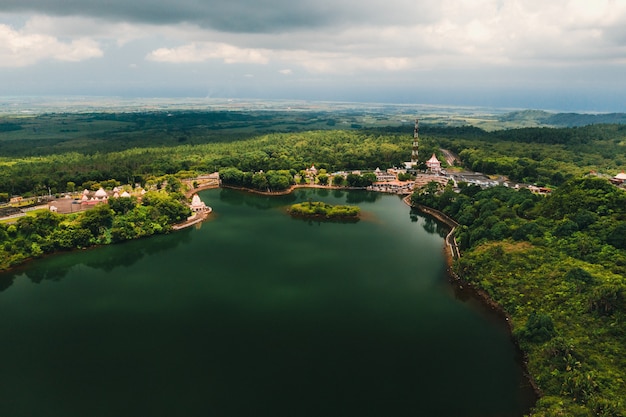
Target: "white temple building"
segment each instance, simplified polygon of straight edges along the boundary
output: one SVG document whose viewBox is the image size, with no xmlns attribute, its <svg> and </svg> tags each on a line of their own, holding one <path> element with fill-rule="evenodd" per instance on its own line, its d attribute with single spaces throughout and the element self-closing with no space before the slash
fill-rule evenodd
<svg viewBox="0 0 626 417">
<path fill-rule="evenodd" d="M 198 195 L 199 194 L 194 194 L 192 198 L 190 209 L 195 213 L 200 212 L 209 212 L 212 210 L 211 207 L 206 206 L 206 204 L 202 201 Z"/>
<path fill-rule="evenodd" d="M 440 173 L 441 171 L 441 163 L 437 158 L 434 152 L 431 157 L 426 163 L 427 166 L 431 172 L 436 173 Z"/>
<path fill-rule="evenodd" d="M 397 180 L 397 176 L 393 173 L 389 172 L 389 170 L 385 172 L 380 170 L 380 168 L 375 168 L 377 169 L 373 172 L 376 176 L 376 181 L 380 182 L 389 181 L 393 181 Z"/>
<path fill-rule="evenodd" d="M 312 167 L 306 169 L 305 171 L 308 177 L 309 176 L 315 176 L 318 174 L 318 170 L 315 168 L 314 164 L 310 166 Z"/>
<path fill-rule="evenodd" d="M 104 200 L 108 199 L 108 195 L 106 191 L 101 187 L 96 191 L 95 196 L 94 196 L 96 200 Z"/>
</svg>

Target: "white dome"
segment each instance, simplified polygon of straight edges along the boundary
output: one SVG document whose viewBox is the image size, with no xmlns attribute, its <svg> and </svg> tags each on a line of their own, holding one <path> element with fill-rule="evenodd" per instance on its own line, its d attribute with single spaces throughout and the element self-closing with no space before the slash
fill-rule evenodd
<svg viewBox="0 0 626 417">
<path fill-rule="evenodd" d="M 200 206 L 204 204 L 201 200 L 197 194 L 193 194 L 195 195 L 192 198 L 192 206 Z"/>
<path fill-rule="evenodd" d="M 106 197 L 107 195 L 106 191 L 102 188 L 101 188 L 95 193 L 95 197 L 100 198 Z"/>
</svg>

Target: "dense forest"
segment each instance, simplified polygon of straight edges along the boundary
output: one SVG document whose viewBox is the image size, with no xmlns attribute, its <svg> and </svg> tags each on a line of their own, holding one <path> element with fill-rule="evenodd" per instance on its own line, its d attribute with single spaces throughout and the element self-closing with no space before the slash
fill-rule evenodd
<svg viewBox="0 0 626 417">
<path fill-rule="evenodd" d="M 543 394 L 533 414 L 540 416 L 626 416 L 626 339 L 624 321 L 626 310 L 626 192 L 606 180 L 626 168 L 626 125 L 602 124 L 563 128 L 531 127 L 487 131 L 474 126 L 424 125 L 420 129 L 420 166 L 434 153 L 443 161 L 443 148 L 460 155 L 459 167 L 519 182 L 550 186 L 555 190 L 548 198 L 504 187 L 485 189 L 460 183 L 460 191 L 430 183 L 412 195 L 412 202 L 439 209 L 460 223 L 455 234 L 463 255 L 453 266 L 457 274 L 496 300 L 511 318 L 515 338 L 528 358 L 528 369 Z M 297 114 L 225 112 L 157 112 L 120 114 L 46 115 L 0 119 L 0 203 L 14 195 L 24 196 L 66 192 L 125 184 L 155 189 L 141 200 L 121 199 L 85 213 L 63 216 L 48 212 L 21 218 L 14 224 L 0 224 L 0 269 L 49 252 L 129 239 L 169 231 L 172 225 L 190 213 L 175 183 L 202 173 L 219 171 L 225 184 L 277 192 L 304 178 L 303 171 L 313 164 L 320 170 L 317 181 L 329 181 L 327 173 L 342 170 L 386 168 L 400 165 L 411 156 L 412 122 L 387 126 L 370 126 L 337 120 L 327 113 Z M 336 185 L 367 186 L 372 176 L 350 174 L 345 180 L 338 175 Z M 168 194 L 155 191 L 169 186 Z"/>
<path fill-rule="evenodd" d="M 220 123 L 227 124 L 214 116 L 183 112 L 175 115 L 134 115 L 131 124 L 129 115 L 84 115 L 78 120 L 47 116 L 34 127 L 19 129 L 15 118 L 0 136 L 0 199 L 12 195 L 37 195 L 49 190 L 53 193 L 71 191 L 72 186 L 81 187 L 85 182 L 115 180 L 125 184 L 145 184 L 155 177 L 187 171 L 192 175 L 198 172 L 212 172 L 232 167 L 247 172 L 290 170 L 300 171 L 313 164 L 328 171 L 385 168 L 401 165 L 410 155 L 410 125 L 340 130 L 333 125 L 320 130 L 295 131 L 287 122 L 265 127 L 260 131 L 279 130 L 272 133 L 254 133 L 249 126 L 245 131 L 243 115 L 224 116 L 231 123 L 219 130 Z M 515 181 L 557 186 L 567 179 L 585 174 L 593 170 L 614 175 L 626 166 L 626 125 L 595 125 L 573 128 L 525 128 L 487 132 L 475 127 L 429 127 L 425 125 L 420 133 L 420 157 L 424 162 L 434 152 L 441 156 L 440 147 L 459 153 L 466 168 L 487 174 L 504 175 Z M 54 127 L 44 134 L 41 126 L 48 118 Z M 271 115 L 264 115 L 260 121 L 251 120 L 252 126 L 266 120 Z M 321 124 L 319 118 L 314 117 L 316 127 Z"/>
</svg>

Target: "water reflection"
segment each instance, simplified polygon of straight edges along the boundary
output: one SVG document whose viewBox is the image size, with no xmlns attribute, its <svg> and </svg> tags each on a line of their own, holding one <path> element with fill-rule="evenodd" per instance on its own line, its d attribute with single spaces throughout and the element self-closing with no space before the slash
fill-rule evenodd
<svg viewBox="0 0 626 417">
<path fill-rule="evenodd" d="M 245 201 L 245 194 L 232 189 L 225 188 L 221 188 L 219 194 L 220 201 L 236 206 L 243 205 Z"/>
<path fill-rule="evenodd" d="M 329 194 L 329 190 L 327 189 L 318 189 L 316 194 L 320 196 L 321 197 L 327 197 Z"/>
<path fill-rule="evenodd" d="M 447 225 L 437 222 L 437 226 L 436 229 L 438 234 L 443 238 L 445 238 L 448 234 L 450 232 L 450 228 Z"/>
<path fill-rule="evenodd" d="M 36 284 L 46 281 L 60 281 L 74 268 L 79 265 L 84 265 L 91 268 L 109 272 L 120 266 L 128 267 L 145 257 L 167 251 L 190 241 L 190 230 L 183 230 L 175 233 L 175 236 L 159 236 L 79 251 L 58 253 L 43 259 L 35 260 L 5 273 L 0 274 L 0 292 L 9 288 L 13 283 L 16 277 L 22 274 Z"/>
<path fill-rule="evenodd" d="M 5 290 L 11 286 L 13 282 L 13 276 L 12 276 L 8 274 L 4 274 L 0 275 L 0 292 L 1 292 Z"/>
<path fill-rule="evenodd" d="M 30 279 L 34 283 L 40 283 L 44 280 L 57 281 L 61 280 L 69 271 L 74 265 L 53 265 L 48 268 L 34 268 L 25 272 L 26 277 Z"/>
<path fill-rule="evenodd" d="M 423 225 L 424 230 L 430 234 L 432 234 L 436 233 L 436 224 L 432 218 L 425 218 Z"/>
<path fill-rule="evenodd" d="M 297 197 L 295 193 L 292 193 L 284 195 L 259 195 L 239 190 L 222 188 L 219 195 L 220 201 L 232 205 L 239 206 L 244 205 L 263 210 L 267 210 L 297 201 Z"/>
<path fill-rule="evenodd" d="M 430 234 L 437 234 L 442 237 L 445 238 L 450 231 L 450 228 L 446 225 L 439 222 L 433 217 L 426 214 L 422 214 L 424 221 L 423 227 L 425 231 L 426 231 Z M 411 221 L 417 221 L 417 214 L 411 214 Z M 415 220 L 413 219 L 415 215 Z"/>
<path fill-rule="evenodd" d="M 345 193 L 344 191 L 339 189 L 335 189 L 333 192 L 333 196 L 338 199 L 340 199 L 344 197 Z"/>
<path fill-rule="evenodd" d="M 372 203 L 380 199 L 383 194 L 376 192 L 365 191 L 363 192 L 352 192 L 347 195 L 346 199 L 347 203 L 353 204 L 357 204 L 365 202 Z"/>
<path fill-rule="evenodd" d="M 357 217 L 353 218 L 347 218 L 335 219 L 331 218 L 327 219 L 315 218 L 300 217 L 296 216 L 291 216 L 293 220 L 308 223 L 310 226 L 315 224 L 319 226 L 323 223 L 332 223 L 353 224 L 358 223 L 361 219 Z"/>
</svg>

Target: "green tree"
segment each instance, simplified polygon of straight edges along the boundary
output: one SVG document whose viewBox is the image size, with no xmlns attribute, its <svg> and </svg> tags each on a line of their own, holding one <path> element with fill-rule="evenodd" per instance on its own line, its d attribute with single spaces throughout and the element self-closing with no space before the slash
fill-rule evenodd
<svg viewBox="0 0 626 417">
<path fill-rule="evenodd" d="M 181 222 L 188 218 L 191 213 L 190 208 L 179 200 L 171 195 L 161 192 L 148 192 L 143 197 L 142 204 L 146 206 L 152 206 L 155 210 L 152 214 L 157 217 L 156 222 L 161 224 L 161 226 Z"/>
<path fill-rule="evenodd" d="M 102 234 L 104 230 L 111 226 L 113 218 L 113 212 L 107 204 L 97 204 L 94 208 L 82 213 L 79 222 L 81 226 L 89 231 L 96 238 Z"/>
<path fill-rule="evenodd" d="M 176 176 L 172 175 L 168 175 L 166 178 L 167 185 L 166 187 L 166 191 L 170 193 L 179 192 L 181 191 L 182 187 L 182 182 Z"/>
<path fill-rule="evenodd" d="M 121 183 L 117 180 L 113 179 L 108 179 L 110 180 L 101 181 L 100 184 L 104 189 L 112 189 L 119 186 L 120 184 Z"/>
<path fill-rule="evenodd" d="M 267 190 L 269 187 L 269 183 L 267 179 L 266 174 L 262 172 L 257 173 L 253 174 L 252 179 L 252 187 L 258 190 Z"/>
<path fill-rule="evenodd" d="M 369 172 L 362 175 L 362 186 L 366 186 L 365 187 L 372 185 L 377 179 L 376 175 L 373 173 Z"/>
<path fill-rule="evenodd" d="M 125 214 L 135 208 L 137 204 L 137 198 L 133 196 L 129 197 L 125 197 L 113 198 L 109 199 L 108 203 L 110 208 L 117 214 Z"/>
<path fill-rule="evenodd" d="M 594 281 L 593 277 L 590 273 L 583 269 L 579 267 L 574 267 L 569 270 L 565 273 L 564 278 L 568 281 L 576 283 L 590 284 Z"/>
<path fill-rule="evenodd" d="M 225 168 L 219 171 L 220 180 L 226 185 L 241 186 L 243 185 L 243 175 L 244 173 L 240 170 L 236 168 Z"/>
<path fill-rule="evenodd" d="M 36 213 L 34 216 L 26 216 L 20 217 L 16 223 L 19 233 L 26 237 L 36 235 L 43 237 L 50 233 L 57 227 L 61 220 L 61 216 L 47 210 Z"/>
<path fill-rule="evenodd" d="M 607 237 L 607 243 L 619 249 L 626 249 L 626 222 L 622 222 L 615 225 L 610 232 Z"/>
<path fill-rule="evenodd" d="M 336 186 L 343 186 L 344 182 L 344 177 L 340 175 L 334 175 L 332 181 L 333 185 Z"/>
<path fill-rule="evenodd" d="M 278 191 L 287 189 L 295 182 L 291 174 L 288 170 L 284 170 L 274 171 L 267 171 L 266 177 L 269 188 L 273 191 Z"/>
<path fill-rule="evenodd" d="M 552 319 L 548 314 L 532 311 L 529 316 L 524 327 L 516 332 L 516 336 L 522 340 L 534 343 L 541 343 L 549 340 L 556 335 L 556 333 Z"/>
<path fill-rule="evenodd" d="M 624 311 L 624 295 L 626 291 L 626 285 L 622 283 L 604 283 L 593 288 L 590 300 L 590 310 L 596 312 L 601 315 L 612 315 L 615 311 Z"/>
</svg>

